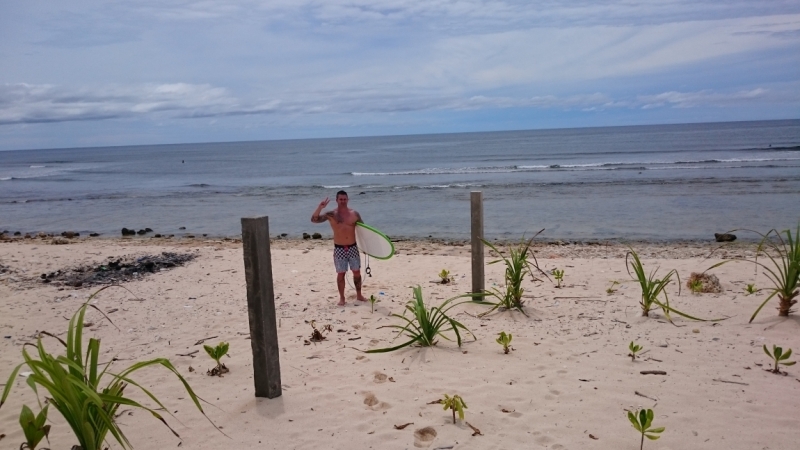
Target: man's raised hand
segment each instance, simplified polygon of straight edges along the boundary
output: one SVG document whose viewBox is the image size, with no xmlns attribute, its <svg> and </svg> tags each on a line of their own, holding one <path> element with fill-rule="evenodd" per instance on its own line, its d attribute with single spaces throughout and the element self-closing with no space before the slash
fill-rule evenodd
<svg viewBox="0 0 800 450">
<path fill-rule="evenodd" d="M 325 199 L 321 201 L 319 207 L 322 208 L 326 207 L 329 202 L 329 197 L 326 197 Z"/>
</svg>

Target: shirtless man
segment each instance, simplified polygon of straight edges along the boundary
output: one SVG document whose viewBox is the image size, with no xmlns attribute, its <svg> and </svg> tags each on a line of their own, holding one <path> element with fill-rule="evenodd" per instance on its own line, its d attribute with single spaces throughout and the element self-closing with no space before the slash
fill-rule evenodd
<svg viewBox="0 0 800 450">
<path fill-rule="evenodd" d="M 345 306 L 345 275 L 349 267 L 352 271 L 358 301 L 366 301 L 361 291 L 362 285 L 362 280 L 360 272 L 360 257 L 355 238 L 355 228 L 357 222 L 362 222 L 360 214 L 356 211 L 348 208 L 348 194 L 342 190 L 336 193 L 337 208 L 321 215 L 321 211 L 328 205 L 329 201 L 328 197 L 321 201 L 311 217 L 312 223 L 323 223 L 328 221 L 332 229 L 335 247 L 333 257 L 337 275 L 337 284 L 340 297 L 339 306 Z"/>
</svg>

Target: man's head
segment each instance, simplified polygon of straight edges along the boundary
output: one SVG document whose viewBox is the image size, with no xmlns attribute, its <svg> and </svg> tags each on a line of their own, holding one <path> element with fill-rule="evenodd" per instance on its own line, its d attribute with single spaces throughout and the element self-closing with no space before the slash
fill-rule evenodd
<svg viewBox="0 0 800 450">
<path fill-rule="evenodd" d="M 343 190 L 341 190 L 337 192 L 336 197 L 336 201 L 338 206 L 342 207 L 346 207 L 348 203 L 348 194 Z"/>
</svg>

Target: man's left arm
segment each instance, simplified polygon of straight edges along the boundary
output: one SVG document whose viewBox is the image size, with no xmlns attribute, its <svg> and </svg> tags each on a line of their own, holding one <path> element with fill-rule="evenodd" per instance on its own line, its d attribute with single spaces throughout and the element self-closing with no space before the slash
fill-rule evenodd
<svg viewBox="0 0 800 450">
<path fill-rule="evenodd" d="M 356 211 L 354 211 L 357 218 L 356 223 L 364 223 L 360 214 Z"/>
</svg>

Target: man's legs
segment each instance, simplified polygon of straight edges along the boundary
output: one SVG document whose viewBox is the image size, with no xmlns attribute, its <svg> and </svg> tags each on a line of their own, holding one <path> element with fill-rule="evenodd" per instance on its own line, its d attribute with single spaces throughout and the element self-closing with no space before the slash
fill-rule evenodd
<svg viewBox="0 0 800 450">
<path fill-rule="evenodd" d="M 357 299 L 360 301 L 367 301 L 367 299 L 363 296 L 361 291 L 362 289 L 362 278 L 359 269 L 355 269 L 351 272 L 353 272 L 353 278 L 357 295 Z"/>
<path fill-rule="evenodd" d="M 341 272 L 336 274 L 336 285 L 339 289 L 339 303 L 336 303 L 340 306 L 344 306 L 344 277 L 347 272 Z M 361 278 L 359 275 L 358 280 L 357 285 L 360 292 L 361 286 Z M 352 277 L 355 278 L 355 276 Z"/>
</svg>

